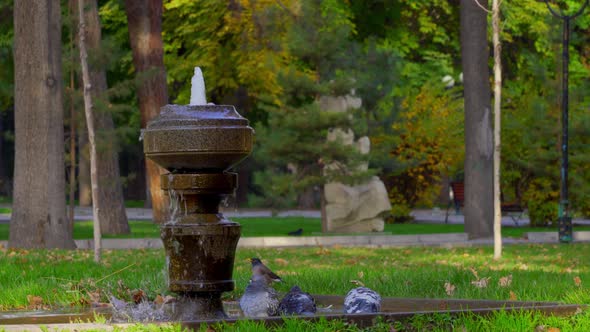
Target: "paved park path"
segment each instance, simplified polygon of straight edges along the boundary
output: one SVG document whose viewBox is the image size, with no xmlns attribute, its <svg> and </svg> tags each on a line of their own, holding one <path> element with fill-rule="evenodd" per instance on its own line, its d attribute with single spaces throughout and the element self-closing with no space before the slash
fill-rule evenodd
<svg viewBox="0 0 590 332">
<path fill-rule="evenodd" d="M 465 233 L 430 234 L 410 235 L 397 235 L 385 234 L 371 234 L 297 237 L 291 236 L 263 237 L 245 237 L 240 239 L 237 247 L 259 247 L 263 248 L 274 247 L 336 246 L 364 246 L 385 247 L 408 246 L 442 246 L 446 247 L 465 246 L 488 245 L 493 243 L 492 239 L 469 240 Z M 462 214 L 457 214 L 452 210 L 448 212 L 436 208 L 434 209 L 419 209 L 411 211 L 416 223 L 434 224 L 438 223 L 461 224 L 465 221 Z M 121 249 L 132 248 L 162 248 L 161 239 L 103 239 L 103 248 Z M 558 243 L 557 232 L 529 232 L 522 238 L 504 238 L 502 242 L 506 244 L 523 243 Z M 229 218 L 270 217 L 274 214 L 269 210 L 233 209 L 224 209 L 223 214 Z M 296 216 L 314 218 L 319 218 L 321 213 L 317 210 L 287 210 L 276 213 L 275 217 L 283 217 Z M 152 209 L 139 208 L 127 208 L 127 215 L 130 220 L 152 220 Z M 526 215 L 518 219 L 516 224 L 515 220 L 509 216 L 503 217 L 502 221 L 503 227 L 518 227 L 528 225 L 529 221 Z M 76 207 L 75 214 L 75 221 L 92 220 L 92 209 L 88 207 Z M 590 232 L 575 232 L 573 241 L 590 241 Z M 78 248 L 83 249 L 92 247 L 94 241 L 90 240 L 76 240 Z M 590 225 L 590 220 L 584 219 L 575 219 L 573 224 L 582 225 Z M 10 214 L 0 214 L 0 223 L 8 223 L 10 219 Z M 6 245 L 6 241 L 0 241 L 0 245 Z"/>
</svg>

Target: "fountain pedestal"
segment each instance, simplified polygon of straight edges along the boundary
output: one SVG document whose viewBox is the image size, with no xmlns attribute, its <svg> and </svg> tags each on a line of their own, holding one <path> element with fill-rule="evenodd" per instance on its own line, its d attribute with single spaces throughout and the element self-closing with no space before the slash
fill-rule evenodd
<svg viewBox="0 0 590 332">
<path fill-rule="evenodd" d="M 232 106 L 216 105 L 188 106 L 168 105 L 163 107 L 160 116 L 148 124 L 144 133 L 144 149 L 146 156 L 171 172 L 161 176 L 162 189 L 168 193 L 171 202 L 168 220 L 161 227 L 161 236 L 166 251 L 169 277 L 169 290 L 183 295 L 181 311 L 174 313 L 174 318 L 180 320 L 219 318 L 225 317 L 221 300 L 221 293 L 235 289 L 232 277 L 235 251 L 240 235 L 240 225 L 225 218 L 219 211 L 218 206 L 224 196 L 233 194 L 237 186 L 237 174 L 225 171 L 245 158 L 251 152 L 253 131 L 248 125 L 248 121 L 239 115 Z"/>
</svg>

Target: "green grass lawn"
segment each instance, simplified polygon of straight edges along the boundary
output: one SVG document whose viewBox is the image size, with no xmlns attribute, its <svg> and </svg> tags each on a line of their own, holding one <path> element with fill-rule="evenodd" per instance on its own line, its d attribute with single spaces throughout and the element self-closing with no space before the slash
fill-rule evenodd
<svg viewBox="0 0 590 332">
<path fill-rule="evenodd" d="M 283 218 L 231 218 L 242 225 L 242 237 L 271 236 L 287 236 L 288 232 L 303 228 L 303 236 L 321 235 L 321 227 L 320 220 L 316 218 L 290 217 Z M 464 232 L 464 226 L 456 224 L 414 224 L 385 224 L 385 232 L 392 235 L 428 234 L 447 233 L 460 233 Z M 149 221 L 130 221 L 131 235 L 113 236 L 105 235 L 105 238 L 159 238 L 159 229 L 157 225 Z M 504 237 L 512 237 L 521 238 L 527 232 L 552 231 L 558 232 L 556 228 L 522 227 L 503 227 L 502 232 Z M 85 222 L 76 222 L 74 229 L 74 239 L 88 239 L 93 237 L 93 226 L 91 221 Z M 8 240 L 8 224 L 0 224 L 0 240 Z M 577 231 L 590 231 L 590 226 L 578 226 L 573 229 Z"/>
<path fill-rule="evenodd" d="M 382 296 L 395 297 L 452 298 L 553 301 L 590 304 L 590 244 L 548 245 L 530 244 L 505 247 L 503 259 L 498 261 L 491 260 L 493 247 L 467 248 L 301 248 L 279 249 L 238 249 L 234 267 L 235 291 L 224 294 L 225 299 L 239 299 L 250 277 L 249 257 L 258 256 L 285 281 L 275 286 L 278 291 L 285 292 L 294 284 L 311 293 L 344 295 L 352 287 L 351 280 L 358 280 L 379 292 Z M 45 305 L 54 306 L 87 305 L 90 294 L 98 293 L 105 302 L 109 293 L 126 300 L 131 300 L 131 290 L 141 289 L 153 300 L 157 294 L 166 294 L 165 253 L 161 250 L 107 250 L 103 252 L 103 264 L 94 264 L 92 252 L 87 250 L 11 250 L 1 249 L 0 257 L 0 309 L 28 308 L 27 296 L 39 296 Z M 431 317 L 419 316 L 410 323 L 419 330 L 450 330 L 464 326 L 467 331 L 486 331 L 491 326 L 504 326 L 506 331 L 533 331 L 538 324 L 559 327 L 564 331 L 586 331 L 590 329 L 590 315 L 587 311 L 581 314 L 564 318 L 548 318 L 535 313 L 497 314 L 484 318 L 468 315 L 457 319 L 449 316 Z M 473 284 L 477 279 L 489 278 L 488 286 L 480 289 Z M 445 289 L 446 282 L 456 287 L 453 294 L 448 294 Z M 501 285 L 500 280 L 509 276 L 513 279 L 509 284 Z M 302 322 L 294 322 L 296 330 L 309 330 L 298 325 Z"/>
</svg>

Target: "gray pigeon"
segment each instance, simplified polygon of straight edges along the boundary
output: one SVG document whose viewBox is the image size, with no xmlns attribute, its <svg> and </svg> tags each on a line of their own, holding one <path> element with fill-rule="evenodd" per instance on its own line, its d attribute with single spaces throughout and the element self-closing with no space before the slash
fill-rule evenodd
<svg viewBox="0 0 590 332">
<path fill-rule="evenodd" d="M 353 289 L 348 292 L 345 298 L 344 305 L 344 312 L 348 314 L 361 313 L 373 313 L 381 311 L 381 298 L 379 294 L 373 290 L 366 287 L 359 287 Z"/>
<path fill-rule="evenodd" d="M 246 317 L 266 317 L 279 315 L 278 314 L 279 301 L 277 292 L 267 284 L 265 277 L 261 275 L 253 275 L 251 280 L 239 302 L 240 307 Z"/>
<path fill-rule="evenodd" d="M 287 315 L 313 315 L 316 311 L 316 304 L 314 298 L 308 293 L 304 292 L 297 286 L 293 286 L 289 292 L 285 296 L 281 301 L 279 305 L 279 313 Z"/>
<path fill-rule="evenodd" d="M 273 272 L 265 265 L 262 262 L 259 258 L 252 258 L 250 259 L 252 266 L 252 274 L 255 275 L 260 275 L 264 277 L 267 283 L 267 284 L 271 284 L 273 281 L 276 282 L 281 282 L 282 280 L 280 277 Z"/>
</svg>

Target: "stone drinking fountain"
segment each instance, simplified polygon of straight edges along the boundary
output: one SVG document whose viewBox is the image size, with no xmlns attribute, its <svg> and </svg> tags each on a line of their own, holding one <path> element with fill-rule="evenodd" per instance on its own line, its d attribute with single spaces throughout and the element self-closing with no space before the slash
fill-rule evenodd
<svg viewBox="0 0 590 332">
<path fill-rule="evenodd" d="M 232 291 L 234 287 L 232 276 L 236 248 L 240 235 L 240 225 L 225 218 L 219 211 L 218 206 L 223 198 L 234 193 L 237 187 L 237 174 L 227 171 L 249 155 L 252 149 L 253 131 L 247 119 L 240 116 L 233 106 L 206 104 L 204 82 L 200 69 L 196 67 L 192 83 L 191 105 L 167 105 L 161 108 L 160 115 L 148 123 L 143 133 L 144 152 L 146 156 L 167 170 L 168 174 L 161 175 L 161 187 L 171 197 L 169 219 L 161 225 L 161 236 L 167 255 L 169 290 L 182 295 L 182 303 L 178 305 L 179 311 L 174 314 L 174 320 L 218 318 L 225 318 L 221 297 L 222 292 Z"/>
</svg>

